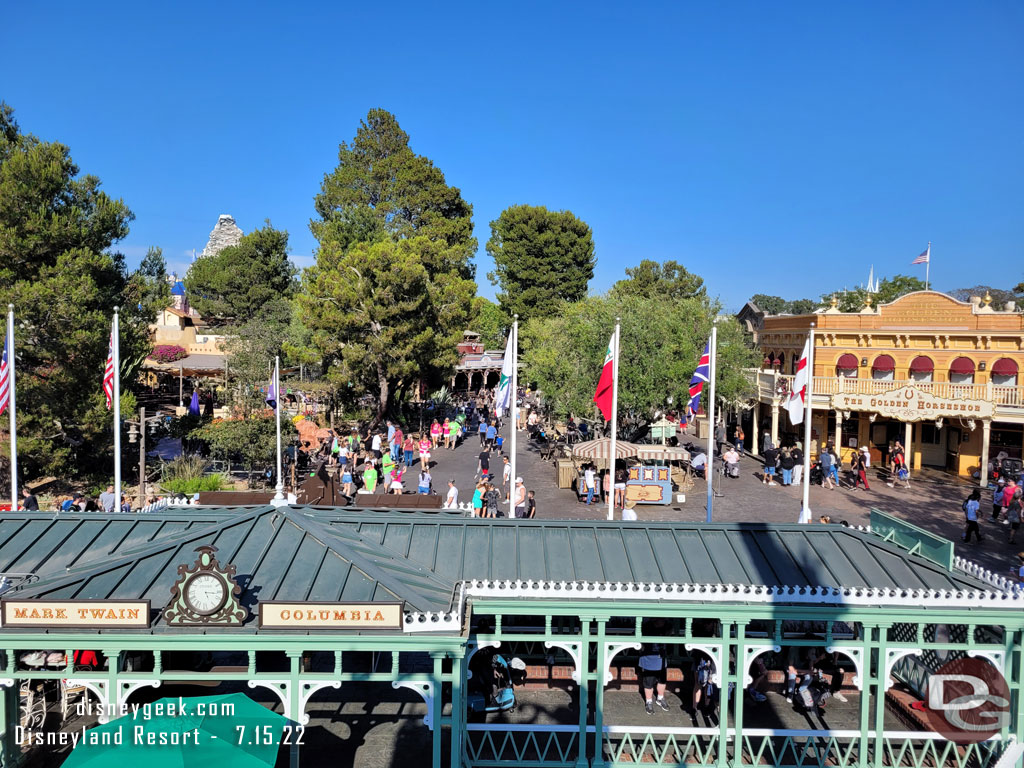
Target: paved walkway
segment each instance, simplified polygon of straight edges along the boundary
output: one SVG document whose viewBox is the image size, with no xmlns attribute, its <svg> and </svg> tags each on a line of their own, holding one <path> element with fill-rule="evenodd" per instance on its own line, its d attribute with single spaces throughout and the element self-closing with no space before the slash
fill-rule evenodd
<svg viewBox="0 0 1024 768">
<path fill-rule="evenodd" d="M 991 492 L 982 493 L 983 543 L 964 544 L 959 540 L 964 527 L 961 503 L 975 486 L 939 471 L 926 470 L 913 473 L 910 488 L 887 486 L 885 474 L 878 468 L 869 469 L 870 491 L 842 488 L 831 490 L 813 485 L 810 490 L 810 505 L 816 521 L 819 515 L 829 515 L 834 523 L 845 521 L 853 525 L 867 525 L 872 506 L 956 543 L 955 553 L 1008 576 L 1016 572 L 1016 552 L 1024 550 L 1024 534 L 1015 545 L 1008 543 L 1009 526 L 987 522 L 991 506 Z M 747 455 L 741 461 L 741 475 L 735 479 L 722 477 L 715 480 L 721 493 L 713 499 L 713 520 L 721 522 L 757 521 L 762 522 L 797 522 L 803 496 L 801 487 L 770 487 L 762 484 L 760 459 Z M 578 502 L 574 491 L 557 488 L 554 463 L 540 460 L 539 446 L 522 431 L 518 433 L 518 474 L 524 477 L 526 487 L 535 491 L 539 518 L 560 519 L 606 519 L 608 506 L 596 502 L 590 507 Z M 471 500 L 479 450 L 479 440 L 474 434 L 454 451 L 435 451 L 432 463 L 433 486 L 443 495 L 448 477 L 455 477 L 462 501 Z M 703 522 L 706 518 L 707 484 L 698 478 L 683 504 L 638 506 L 638 520 Z M 492 453 L 490 469 L 498 485 L 501 481 L 501 458 Z M 502 428 L 507 453 L 509 429 Z M 414 475 L 407 486 L 415 484 Z"/>
</svg>

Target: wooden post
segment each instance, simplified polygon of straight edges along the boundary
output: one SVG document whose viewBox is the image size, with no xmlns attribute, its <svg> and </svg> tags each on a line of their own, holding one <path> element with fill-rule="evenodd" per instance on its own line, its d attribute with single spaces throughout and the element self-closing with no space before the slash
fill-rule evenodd
<svg viewBox="0 0 1024 768">
<path fill-rule="evenodd" d="M 139 493 L 138 505 L 141 509 L 146 503 L 146 414 L 145 407 L 141 406 L 139 412 L 140 451 L 139 456 Z"/>
</svg>

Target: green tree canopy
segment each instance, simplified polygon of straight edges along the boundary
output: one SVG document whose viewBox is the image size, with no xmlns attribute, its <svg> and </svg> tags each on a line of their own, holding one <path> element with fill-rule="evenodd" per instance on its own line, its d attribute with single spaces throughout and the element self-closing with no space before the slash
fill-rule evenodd
<svg viewBox="0 0 1024 768">
<path fill-rule="evenodd" d="M 129 278 L 123 256 L 108 249 L 127 235 L 133 215 L 123 201 L 107 196 L 95 175 L 81 175 L 66 146 L 22 133 L 9 106 L 0 102 L 0 307 L 14 302 L 16 315 L 15 354 L 18 371 L 17 387 L 20 466 L 24 478 L 47 474 L 75 474 L 83 467 L 99 469 L 112 465 L 111 414 L 106 410 L 100 384 L 107 353 L 113 308 L 122 306 L 120 343 L 122 360 L 141 359 L 149 349 L 148 328 L 150 306 L 142 288 L 148 278 L 140 273 Z M 123 389 L 128 392 L 135 382 L 122 376 Z"/>
<path fill-rule="evenodd" d="M 311 229 L 319 242 L 316 264 L 304 272 L 299 303 L 302 322 L 312 331 L 312 345 L 321 355 L 330 380 L 353 394 L 368 392 L 377 398 L 377 419 L 383 418 L 398 398 L 422 379 L 434 385 L 447 376 L 457 361 L 456 346 L 468 324 L 476 289 L 470 260 L 477 247 L 472 234 L 471 207 L 428 158 L 414 154 L 394 116 L 383 110 L 371 110 L 351 144 L 341 143 L 337 168 L 325 177 L 314 203 L 319 219 L 311 222 Z"/>
<path fill-rule="evenodd" d="M 705 298 L 706 292 L 702 278 L 690 272 L 682 265 L 671 259 L 661 264 L 652 260 L 644 259 L 635 267 L 625 269 L 628 279 L 620 280 L 613 286 L 612 291 L 620 295 L 635 295 L 648 298 L 662 297 L 670 299 Z"/>
<path fill-rule="evenodd" d="M 497 305 L 483 297 L 477 297 L 474 302 L 474 318 L 471 322 L 471 329 L 480 334 L 480 341 L 486 349 L 503 349 L 506 343 L 508 332 L 511 327 L 512 319 L 503 313 Z"/>
<path fill-rule="evenodd" d="M 891 278 L 882 279 L 878 285 L 878 291 L 870 295 L 872 307 L 876 307 L 880 304 L 889 303 L 904 295 L 912 292 L 925 290 L 925 282 L 917 278 L 903 275 L 896 275 Z M 822 302 L 826 304 L 830 303 L 833 295 L 837 297 L 839 309 L 844 312 L 854 312 L 862 310 L 869 295 L 865 288 L 859 287 L 853 290 L 826 294 L 822 295 Z"/>
<path fill-rule="evenodd" d="M 205 318 L 215 325 L 242 322 L 261 314 L 282 317 L 287 316 L 287 302 L 295 290 L 295 268 L 288 258 L 288 233 L 273 228 L 267 220 L 264 227 L 243 236 L 237 245 L 226 247 L 214 255 L 200 258 L 192 264 L 185 278 L 185 284 L 191 305 Z"/>
<path fill-rule="evenodd" d="M 946 292 L 951 296 L 961 301 L 969 301 L 971 297 L 975 296 L 984 298 L 987 294 L 991 297 L 993 305 L 1001 307 L 1007 302 L 1017 300 L 1016 291 L 984 285 L 978 285 L 973 287 L 956 289 Z"/>
<path fill-rule="evenodd" d="M 688 386 L 710 332 L 718 308 L 705 299 L 689 298 L 666 303 L 663 298 L 611 293 L 562 306 L 559 312 L 530 320 L 521 332 L 521 347 L 526 379 L 535 382 L 560 417 L 570 413 L 590 419 L 596 412 L 592 400 L 616 316 L 621 318 L 619 378 L 619 410 L 622 423 L 642 424 L 653 418 L 654 413 L 670 408 L 683 409 L 688 399 Z M 753 390 L 742 370 L 756 366 L 759 354 L 746 343 L 741 327 L 733 318 L 719 319 L 719 363 L 716 374 L 717 397 L 727 402 L 742 402 Z"/>
<path fill-rule="evenodd" d="M 798 315 L 811 313 L 821 306 L 820 302 L 808 299 L 787 300 L 777 296 L 761 294 L 756 294 L 749 299 L 761 310 L 769 315 L 791 314 Z"/>
<path fill-rule="evenodd" d="M 537 314 L 555 311 L 562 302 L 576 302 L 584 298 L 596 263 L 591 228 L 569 211 L 550 211 L 544 206 L 515 205 L 505 209 L 497 220 L 490 222 L 492 234 L 486 245 L 487 252 L 494 260 L 496 269 L 487 276 L 499 288 L 498 301 L 502 312 L 509 316 L 519 313 L 521 323 Z"/>
</svg>

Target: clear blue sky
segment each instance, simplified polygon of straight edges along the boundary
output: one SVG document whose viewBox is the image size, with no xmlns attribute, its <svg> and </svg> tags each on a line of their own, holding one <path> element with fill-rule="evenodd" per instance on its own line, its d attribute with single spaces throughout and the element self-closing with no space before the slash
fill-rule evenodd
<svg viewBox="0 0 1024 768">
<path fill-rule="evenodd" d="M 0 26 L 0 97 L 12 105 L 24 130 L 70 145 L 75 160 L 138 216 L 122 248 L 133 265 L 149 245 L 160 245 L 172 265 L 182 269 L 192 248 L 201 249 L 220 212 L 232 214 L 246 232 L 266 219 L 289 232 L 298 264 L 311 264 L 315 243 L 307 227 L 321 177 L 335 165 L 338 142 L 351 139 L 367 109 L 380 106 L 395 113 L 417 152 L 431 157 L 474 207 L 481 293 L 494 295 L 486 276 L 488 224 L 508 205 L 526 203 L 571 210 L 593 226 L 599 262 L 591 290 L 603 291 L 641 258 L 676 259 L 697 272 L 733 310 L 754 292 L 806 297 L 865 281 L 870 264 L 882 275 L 925 273 L 908 262 L 933 240 L 933 284 L 942 289 L 986 283 L 1009 287 L 1024 279 L 1024 4 L 1017 2 L 756 2 L 445 4 L 443 13 L 427 3 L 122 3 L 13 3 Z"/>
</svg>

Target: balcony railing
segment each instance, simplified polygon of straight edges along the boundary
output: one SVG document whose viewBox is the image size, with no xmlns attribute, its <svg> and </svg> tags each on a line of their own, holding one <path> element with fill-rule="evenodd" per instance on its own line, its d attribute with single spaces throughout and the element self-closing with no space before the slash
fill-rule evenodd
<svg viewBox="0 0 1024 768">
<path fill-rule="evenodd" d="M 966 399 L 991 401 L 999 409 L 1024 409 L 1024 386 L 997 386 L 990 383 L 980 384 L 964 384 L 948 382 L 924 382 L 913 380 L 881 380 L 866 378 L 828 377 L 814 376 L 812 393 L 816 397 L 830 396 L 840 393 L 876 395 L 908 385 L 929 393 L 936 397 L 947 399 Z M 794 376 L 763 370 L 752 370 L 748 373 L 757 386 L 759 398 L 764 401 L 791 391 Z"/>
</svg>

